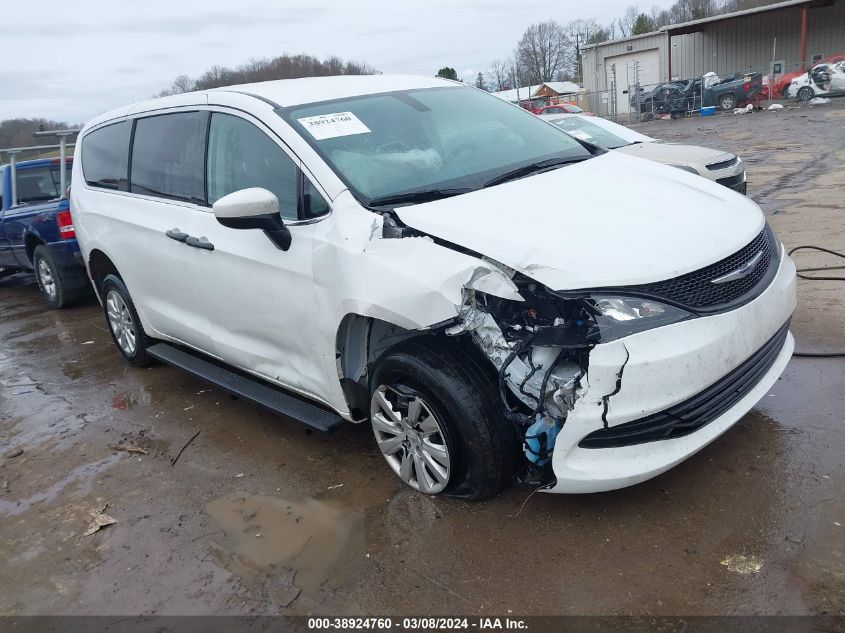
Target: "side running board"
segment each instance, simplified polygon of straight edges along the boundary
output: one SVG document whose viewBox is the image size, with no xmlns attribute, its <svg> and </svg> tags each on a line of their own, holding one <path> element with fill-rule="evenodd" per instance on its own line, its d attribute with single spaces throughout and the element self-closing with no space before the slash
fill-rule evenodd
<svg viewBox="0 0 845 633">
<path fill-rule="evenodd" d="M 267 384 L 256 378 L 241 374 L 208 361 L 196 355 L 165 343 L 157 343 L 146 350 L 149 355 L 164 363 L 186 371 L 215 385 L 230 393 L 250 400 L 274 412 L 282 414 L 316 430 L 328 433 L 335 431 L 345 422 L 338 414 L 302 398 Z"/>
</svg>

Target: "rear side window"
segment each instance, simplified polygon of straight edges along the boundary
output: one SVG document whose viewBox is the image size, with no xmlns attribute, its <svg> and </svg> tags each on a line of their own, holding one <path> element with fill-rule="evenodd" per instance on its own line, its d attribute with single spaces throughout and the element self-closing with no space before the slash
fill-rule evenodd
<svg viewBox="0 0 845 633">
<path fill-rule="evenodd" d="M 132 193 L 136 193 L 204 204 L 205 200 L 204 185 L 204 162 L 207 112 L 184 112 L 137 119 L 132 150 L 130 184 Z"/>
<path fill-rule="evenodd" d="M 20 204 L 42 202 L 61 198 L 60 185 L 60 165 L 56 165 L 33 168 L 26 168 L 17 170 L 16 186 L 18 202 Z"/>
<path fill-rule="evenodd" d="M 127 191 L 127 171 L 131 125 L 127 120 L 95 130 L 84 137 L 82 144 L 82 157 L 83 171 L 86 183 L 90 186 L 123 191 Z"/>
<path fill-rule="evenodd" d="M 261 187 L 277 195 L 281 217 L 288 219 L 297 219 L 299 198 L 298 181 L 298 167 L 280 147 L 263 131 L 248 121 L 228 114 L 213 113 L 210 125 L 207 174 L 209 205 L 235 191 L 253 187 Z"/>
</svg>

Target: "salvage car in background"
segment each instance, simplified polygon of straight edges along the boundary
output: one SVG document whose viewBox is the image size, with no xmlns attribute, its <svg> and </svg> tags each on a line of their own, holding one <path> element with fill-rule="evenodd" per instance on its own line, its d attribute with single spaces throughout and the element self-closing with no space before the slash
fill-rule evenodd
<svg viewBox="0 0 845 633">
<path fill-rule="evenodd" d="M 774 98 L 787 97 L 787 91 L 793 80 L 806 74 L 806 71 L 789 72 L 778 77 L 775 82 L 775 87 Z M 825 63 L 830 64 L 845 61 L 845 52 L 827 56 L 814 62 L 814 66 L 818 64 Z"/>
<path fill-rule="evenodd" d="M 0 276 L 23 271 L 34 272 L 43 298 L 50 308 L 64 308 L 90 287 L 76 239 L 67 197 L 61 189 L 60 159 L 37 159 L 17 162 L 15 166 L 15 182 L 13 187 L 13 171 L 11 165 L 0 166 Z"/>
<path fill-rule="evenodd" d="M 684 82 L 670 82 L 658 85 L 652 91 L 640 95 L 640 112 L 679 113 L 699 109 L 703 106 L 716 106 L 725 111 L 731 111 L 738 106 L 758 101 L 763 87 L 762 74 L 758 72 L 748 73 L 738 73 L 728 78 L 722 78 L 711 72 L 700 77 Z M 631 105 L 636 108 L 636 95 L 631 95 Z"/>
<path fill-rule="evenodd" d="M 819 63 L 808 72 L 792 80 L 786 92 L 786 97 L 808 102 L 816 96 L 836 96 L 845 95 L 845 60 L 835 63 Z"/>
<path fill-rule="evenodd" d="M 541 115 L 568 114 L 581 114 L 587 116 L 595 116 L 594 113 L 585 111 L 576 105 L 567 103 L 560 103 L 557 104 L 546 106 L 537 111 L 536 114 Z"/>
<path fill-rule="evenodd" d="M 664 472 L 707 445 L 736 423 L 774 384 L 793 352 L 789 323 L 795 304 L 795 267 L 755 203 L 693 174 L 584 143 L 523 110 L 479 90 L 435 78 L 371 75 L 270 81 L 170 96 L 120 108 L 92 120 L 80 134 L 71 200 L 79 242 L 117 349 L 129 363 L 144 367 L 158 358 L 309 425 L 329 432 L 346 421 L 369 422 L 386 463 L 403 482 L 420 492 L 481 499 L 509 484 L 515 471 L 554 492 L 594 492 L 631 485 Z"/>
<path fill-rule="evenodd" d="M 746 174 L 742 160 L 733 153 L 685 144 L 666 143 L 639 133 L 616 123 L 599 118 L 588 118 L 578 115 L 546 115 L 541 117 L 576 138 L 609 149 L 672 166 L 705 177 L 745 195 L 747 187 Z"/>
</svg>

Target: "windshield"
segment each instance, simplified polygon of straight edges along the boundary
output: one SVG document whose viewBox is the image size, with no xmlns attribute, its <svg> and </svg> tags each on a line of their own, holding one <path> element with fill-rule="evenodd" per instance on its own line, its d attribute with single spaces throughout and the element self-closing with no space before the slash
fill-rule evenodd
<svg viewBox="0 0 845 633">
<path fill-rule="evenodd" d="M 528 112 L 478 90 L 458 86 L 393 92 L 298 106 L 278 111 L 327 162 L 362 203 L 403 193 L 432 190 L 468 191 L 479 188 L 516 168 L 553 159 L 580 160 L 592 157 L 585 147 L 564 133 L 551 133 L 547 124 Z"/>
</svg>

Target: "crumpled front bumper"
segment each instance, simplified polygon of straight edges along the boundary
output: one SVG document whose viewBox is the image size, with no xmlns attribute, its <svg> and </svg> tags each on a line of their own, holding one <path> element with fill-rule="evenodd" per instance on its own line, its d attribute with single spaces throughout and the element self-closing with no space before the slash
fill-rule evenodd
<svg viewBox="0 0 845 633">
<path fill-rule="evenodd" d="M 562 493 L 582 493 L 606 491 L 639 483 L 664 472 L 700 450 L 730 428 L 764 396 L 786 367 L 794 347 L 792 335 L 788 334 L 771 366 L 745 395 L 718 417 L 686 436 L 612 448 L 582 448 L 578 443 L 593 431 L 641 419 L 664 411 L 697 395 L 737 368 L 770 340 L 789 321 L 795 306 L 795 265 L 784 253 L 777 274 L 767 289 L 752 301 L 732 311 L 694 319 L 640 333 L 595 347 L 590 353 L 588 373 L 583 379 L 577 401 L 556 441 L 552 463 L 557 482 L 548 491 Z"/>
</svg>

